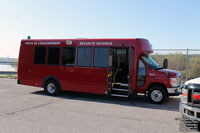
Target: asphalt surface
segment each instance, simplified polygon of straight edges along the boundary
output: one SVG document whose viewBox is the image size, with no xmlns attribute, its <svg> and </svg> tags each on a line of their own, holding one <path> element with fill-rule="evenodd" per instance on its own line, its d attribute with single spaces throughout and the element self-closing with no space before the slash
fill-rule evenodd
<svg viewBox="0 0 200 133">
<path fill-rule="evenodd" d="M 0 132 L 5 133 L 22 133 L 33 132 L 52 133 L 56 132 L 71 133 L 77 133 L 81 132 L 90 133 L 131 133 L 135 132 L 156 133 L 175 133 L 180 132 L 180 122 L 181 115 L 178 109 L 179 107 L 180 97 L 173 97 L 168 99 L 167 102 L 161 105 L 155 105 L 148 102 L 147 98 L 140 96 L 132 100 L 129 100 L 124 98 L 108 97 L 101 95 L 89 94 L 83 93 L 65 92 L 59 96 L 55 97 L 45 95 L 42 88 L 31 87 L 29 86 L 17 85 L 16 80 L 14 79 L 0 79 Z"/>
</svg>

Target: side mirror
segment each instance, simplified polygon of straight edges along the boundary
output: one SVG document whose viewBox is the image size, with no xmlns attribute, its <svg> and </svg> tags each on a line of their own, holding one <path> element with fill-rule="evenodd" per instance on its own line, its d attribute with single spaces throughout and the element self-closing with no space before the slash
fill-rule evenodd
<svg viewBox="0 0 200 133">
<path fill-rule="evenodd" d="M 163 68 L 168 68 L 168 59 L 164 59 L 163 62 Z"/>
</svg>

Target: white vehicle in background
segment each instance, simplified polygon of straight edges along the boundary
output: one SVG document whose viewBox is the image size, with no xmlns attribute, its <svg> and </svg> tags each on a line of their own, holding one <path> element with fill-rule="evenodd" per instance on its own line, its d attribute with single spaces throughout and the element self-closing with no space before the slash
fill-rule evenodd
<svg viewBox="0 0 200 133">
<path fill-rule="evenodd" d="M 184 119 L 188 119 L 194 122 L 198 122 L 198 131 L 200 131 L 200 77 L 195 79 L 190 80 L 185 83 L 183 88 L 182 91 L 181 100 L 179 109 Z"/>
</svg>

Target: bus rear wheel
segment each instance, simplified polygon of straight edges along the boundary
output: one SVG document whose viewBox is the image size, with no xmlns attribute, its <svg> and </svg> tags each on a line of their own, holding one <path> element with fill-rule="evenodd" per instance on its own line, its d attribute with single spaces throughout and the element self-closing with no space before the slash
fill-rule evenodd
<svg viewBox="0 0 200 133">
<path fill-rule="evenodd" d="M 53 80 L 48 80 L 50 81 L 47 81 L 44 87 L 44 92 L 49 95 L 53 95 L 51 96 L 55 95 L 58 95 L 60 92 L 60 88 L 59 88 L 57 83 Z"/>
<path fill-rule="evenodd" d="M 151 102 L 155 104 L 160 104 L 164 102 L 165 102 L 165 101 L 167 98 L 167 93 L 163 87 L 159 86 L 153 86 L 148 92 L 148 96 Z"/>
</svg>

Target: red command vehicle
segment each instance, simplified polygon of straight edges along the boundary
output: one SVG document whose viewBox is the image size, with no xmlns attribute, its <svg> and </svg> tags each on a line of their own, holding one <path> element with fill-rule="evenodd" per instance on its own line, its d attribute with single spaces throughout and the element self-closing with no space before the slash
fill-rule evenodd
<svg viewBox="0 0 200 133">
<path fill-rule="evenodd" d="M 40 87 L 43 87 L 45 92 L 50 95 L 57 95 L 61 90 L 83 92 L 89 93 L 104 94 L 114 96 L 127 97 L 131 96 L 135 93 L 147 93 L 152 103 L 161 103 L 165 101 L 168 96 L 177 95 L 179 94 L 177 90 L 181 85 L 181 75 L 179 72 L 160 67 L 149 55 L 153 52 L 151 45 L 148 40 L 144 39 L 47 39 L 26 39 L 21 41 L 18 68 L 18 84 Z"/>
</svg>

